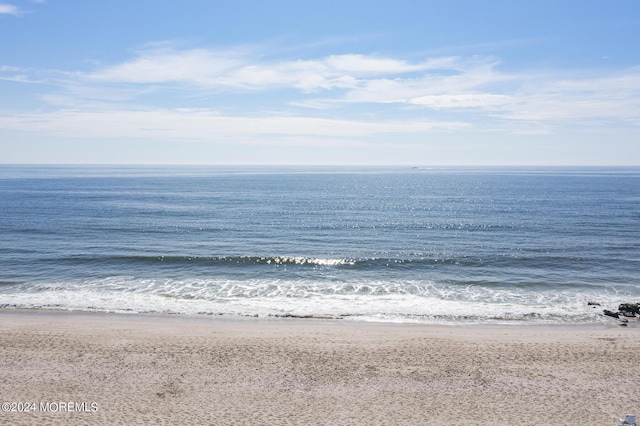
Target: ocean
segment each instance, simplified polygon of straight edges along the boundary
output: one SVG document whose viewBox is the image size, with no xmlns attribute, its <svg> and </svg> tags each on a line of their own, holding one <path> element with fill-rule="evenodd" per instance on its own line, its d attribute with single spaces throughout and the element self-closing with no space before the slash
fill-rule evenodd
<svg viewBox="0 0 640 426">
<path fill-rule="evenodd" d="M 259 167 L 255 166 L 4 166 L 0 166 L 0 308 L 61 310 L 243 317 L 303 317 L 408 323 L 584 324 L 611 321 L 601 313 L 625 302 L 640 302 L 640 168 Z"/>
</svg>

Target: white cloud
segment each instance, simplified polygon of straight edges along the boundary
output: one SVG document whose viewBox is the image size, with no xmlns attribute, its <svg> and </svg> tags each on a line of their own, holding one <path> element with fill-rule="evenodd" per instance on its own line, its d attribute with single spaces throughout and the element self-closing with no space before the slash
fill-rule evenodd
<svg viewBox="0 0 640 426">
<path fill-rule="evenodd" d="M 515 101 L 505 108 L 502 117 L 515 120 L 549 122 L 585 122 L 590 121 L 596 124 L 598 120 L 615 121 L 623 121 L 640 126 L 640 67 L 635 67 L 630 69 L 601 76 L 585 76 L 571 80 L 564 78 L 542 82 L 534 87 L 528 86 L 520 90 L 514 97 Z"/>
<path fill-rule="evenodd" d="M 88 80 L 98 82 L 151 84 L 156 83 L 186 83 L 198 86 L 210 87 L 222 84 L 221 80 L 228 71 L 237 67 L 243 62 L 232 54 L 219 53 L 203 49 L 196 49 L 182 52 L 172 50 L 162 49 L 142 54 L 139 58 L 119 65 L 109 67 L 87 76 Z"/>
<path fill-rule="evenodd" d="M 511 96 L 486 93 L 467 93 L 465 94 L 458 94 L 430 95 L 418 97 L 409 100 L 408 102 L 415 105 L 419 105 L 437 109 L 452 108 L 483 108 L 503 106 L 514 102 Z"/>
<path fill-rule="evenodd" d="M 591 75 L 573 76 L 569 79 L 563 71 L 556 74 L 507 74 L 493 70 L 494 66 L 474 65 L 450 74 L 427 73 L 415 78 L 369 79 L 346 91 L 340 99 L 306 100 L 299 105 L 317 108 L 342 102 L 350 104 L 369 103 L 411 105 L 429 110 L 465 113 L 471 111 L 484 116 L 486 122 L 493 120 L 533 121 L 559 125 L 598 120 L 619 121 L 640 125 L 640 67 L 616 72 L 595 72 Z"/>
<path fill-rule="evenodd" d="M 441 67 L 437 69 L 427 69 L 423 72 L 416 75 L 376 78 L 372 78 L 362 81 L 360 85 L 346 92 L 343 99 L 346 102 L 365 103 L 412 103 L 413 99 L 430 96 L 469 95 L 479 95 L 497 85 L 503 85 L 517 78 L 494 70 L 496 64 L 492 61 L 480 61 L 476 58 L 465 59 L 461 58 L 441 58 Z"/>
<path fill-rule="evenodd" d="M 216 142 L 250 138 L 258 142 L 264 138 L 273 138 L 297 136 L 301 137 L 360 138 L 383 134 L 420 134 L 465 129 L 468 125 L 461 122 L 432 122 L 421 120 L 407 120 L 375 122 L 308 117 L 278 116 L 249 117 L 243 116 L 224 116 L 208 110 L 183 109 L 171 110 L 118 110 L 88 111 L 69 110 L 46 113 L 34 113 L 0 117 L 0 128 L 30 132 L 45 132 L 50 135 L 81 138 L 108 138 L 112 137 L 141 138 L 149 138 L 169 140 L 202 140 Z"/>
<path fill-rule="evenodd" d="M 43 81 L 41 79 L 37 79 L 32 76 L 32 70 L 19 68 L 19 67 L 4 65 L 0 65 L 0 80 L 5 81 L 9 81 L 19 83 L 40 83 Z"/>
<path fill-rule="evenodd" d="M 15 75 L 7 76 L 0 76 L 0 80 L 7 81 L 17 82 L 22 83 L 35 83 L 35 81 L 30 80 L 30 79 L 27 75 L 21 74 L 13 74 Z"/>
<path fill-rule="evenodd" d="M 336 55 L 310 60 L 285 60 L 281 61 L 258 59 L 246 50 L 230 51 L 220 51 L 213 49 L 194 49 L 181 51 L 164 47 L 143 50 L 138 53 L 138 57 L 126 62 L 105 68 L 85 76 L 88 81 L 108 83 L 154 84 L 159 83 L 177 83 L 207 89 L 224 89 L 269 90 L 281 87 L 292 87 L 308 92 L 324 90 L 351 88 L 358 86 L 363 78 L 378 75 L 399 75 L 443 68 L 452 68 L 455 58 L 439 58 L 417 63 L 411 63 L 398 59 L 356 54 Z"/>
<path fill-rule="evenodd" d="M 426 61 L 422 63 L 412 64 L 405 61 L 391 58 L 385 58 L 355 54 L 347 54 L 345 55 L 332 55 L 324 59 L 324 63 L 331 69 L 337 72 L 347 72 L 359 75 L 390 74 L 398 74 L 421 71 L 445 66 L 450 68 L 452 58 L 446 58 L 439 60 Z"/>
<path fill-rule="evenodd" d="M 198 138 L 202 139 L 246 135 L 305 135 L 359 137 L 384 133 L 415 133 L 467 128 L 473 122 L 476 130 L 527 133 L 552 132 L 554 127 L 577 124 L 600 125 L 622 122 L 635 126 L 640 125 L 640 67 L 616 71 L 595 70 L 588 74 L 556 72 L 504 72 L 499 69 L 500 62 L 492 57 L 441 57 L 410 61 L 398 58 L 359 54 L 331 55 L 316 58 L 276 60 L 253 49 L 177 49 L 167 44 L 156 44 L 137 51 L 133 59 L 88 73 L 73 71 L 50 73 L 47 87 L 58 85 L 59 91 L 40 94 L 40 98 L 60 111 L 37 116 L 19 115 L 3 119 L 2 124 L 28 130 L 29 125 L 20 126 L 19 122 L 30 123 L 34 120 L 47 131 L 80 135 L 97 131 L 133 137 Z M 0 79 L 23 82 L 29 80 L 27 71 L 0 65 Z M 203 109 L 178 110 L 175 105 L 206 105 Z M 226 112 L 224 116 L 212 113 L 215 109 Z"/>
<path fill-rule="evenodd" d="M 0 14 L 8 14 L 16 16 L 21 16 L 24 12 L 16 6 L 4 3 L 0 3 Z"/>
</svg>

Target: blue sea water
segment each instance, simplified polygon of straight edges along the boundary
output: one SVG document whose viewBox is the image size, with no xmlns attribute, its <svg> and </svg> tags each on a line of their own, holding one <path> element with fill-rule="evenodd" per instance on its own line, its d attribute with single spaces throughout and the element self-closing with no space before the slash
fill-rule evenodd
<svg viewBox="0 0 640 426">
<path fill-rule="evenodd" d="M 438 168 L 386 167 L 220 167 L 0 166 L 0 307 L 121 312 L 163 312 L 181 314 L 248 316 L 308 316 L 374 321 L 445 323 L 584 323 L 603 321 L 602 308 L 616 309 L 619 303 L 640 300 L 640 168 Z"/>
</svg>

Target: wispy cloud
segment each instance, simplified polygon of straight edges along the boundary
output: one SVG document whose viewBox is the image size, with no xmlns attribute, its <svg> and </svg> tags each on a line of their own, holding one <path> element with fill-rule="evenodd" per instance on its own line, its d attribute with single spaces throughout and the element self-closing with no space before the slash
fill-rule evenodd
<svg viewBox="0 0 640 426">
<path fill-rule="evenodd" d="M 281 61 L 265 59 L 258 53 L 236 50 L 194 49 L 181 51 L 168 48 L 142 50 L 137 57 L 124 63 L 108 67 L 86 75 L 87 80 L 106 83 L 129 83 L 133 84 L 176 83 L 209 89 L 224 89 L 269 90 L 282 87 L 290 87 L 309 92 L 352 87 L 358 84 L 362 78 L 383 75 L 394 75 L 418 72 L 450 65 L 452 58 L 439 58 L 416 63 L 412 63 L 399 59 L 358 54 L 336 55 L 310 60 L 295 60 Z"/>
<path fill-rule="evenodd" d="M 102 68 L 82 76 L 86 83 L 108 85 L 150 85 L 165 84 L 190 90 L 245 91 L 252 92 L 294 89 L 304 94 L 315 94 L 332 92 L 330 99 L 299 99 L 291 105 L 319 107 L 326 101 L 330 104 L 343 103 L 405 103 L 428 106 L 437 104 L 438 109 L 450 106 L 460 107 L 462 99 L 475 99 L 467 106 L 478 106 L 478 97 L 496 95 L 482 93 L 488 86 L 517 78 L 496 71 L 497 59 L 490 57 L 439 57 L 410 62 L 406 59 L 359 54 L 330 55 L 314 59 L 282 60 L 271 60 L 264 55 L 244 49 L 223 51 L 212 49 L 177 50 L 172 48 L 163 47 L 140 50 L 135 58 L 119 64 Z M 458 102 L 443 102 L 427 96 L 457 96 Z"/>
<path fill-rule="evenodd" d="M 300 59 L 276 59 L 267 52 L 245 47 L 227 50 L 206 48 L 179 49 L 169 44 L 157 44 L 138 49 L 130 60 L 85 71 L 39 72 L 50 76 L 40 97 L 51 108 L 46 113 L 6 113 L 0 120 L 0 127 L 23 131 L 39 131 L 70 137 L 151 137 L 159 139 L 238 140 L 244 138 L 364 138 L 385 134 L 423 134 L 464 130 L 501 132 L 514 134 L 549 133 L 556 127 L 571 125 L 604 126 L 621 123 L 640 127 L 640 67 L 617 70 L 593 70 L 573 75 L 561 71 L 531 72 L 504 72 L 499 59 L 491 56 L 428 57 L 416 60 L 387 56 L 360 54 L 342 54 Z M 34 81 L 37 73 L 5 65 L 0 67 L 0 79 L 21 83 Z M 206 107 L 185 109 L 176 107 L 199 97 L 206 92 Z"/>
<path fill-rule="evenodd" d="M 546 122 L 588 122 L 597 123 L 599 119 L 609 122 L 624 122 L 640 127 L 640 66 L 629 69 L 611 72 L 605 74 L 586 76 L 570 79 L 565 76 L 555 79 L 540 82 L 536 86 L 523 85 L 512 98 L 512 102 L 506 103 L 501 116 L 507 119 Z"/>
<path fill-rule="evenodd" d="M 107 83 L 125 83 L 144 84 L 167 83 L 180 83 L 203 87 L 208 87 L 225 84 L 221 80 L 231 70 L 244 63 L 243 58 L 232 52 L 219 52 L 203 49 L 196 49 L 185 51 L 180 51 L 160 49 L 149 52 L 144 52 L 138 57 L 130 61 L 103 69 L 85 76 L 88 81 Z"/>
<path fill-rule="evenodd" d="M 16 16 L 20 16 L 24 14 L 24 13 L 21 9 L 16 6 L 9 4 L 4 3 L 0 3 L 0 14 L 7 14 Z"/>
<path fill-rule="evenodd" d="M 372 122 L 311 117 L 277 116 L 248 117 L 244 116 L 225 116 L 209 110 L 189 109 L 180 109 L 130 110 L 114 109 L 97 111 L 64 110 L 47 113 L 32 113 L 0 117 L 0 128 L 24 131 L 42 131 L 52 135 L 68 137 L 89 138 L 96 137 L 101 138 L 118 137 L 184 140 L 225 141 L 253 138 L 257 140 L 266 137 L 308 136 L 320 139 L 328 137 L 335 138 L 359 138 L 383 134 L 402 134 L 436 132 L 459 130 L 468 127 L 466 123 L 419 120 L 392 120 L 384 122 Z"/>
<path fill-rule="evenodd" d="M 40 78 L 35 77 L 36 72 L 32 72 L 34 71 L 29 69 L 24 69 L 14 66 L 0 65 L 0 80 L 21 83 L 41 83 L 45 81 Z"/>
<path fill-rule="evenodd" d="M 464 94 L 451 94 L 429 95 L 413 98 L 408 101 L 409 103 L 436 109 L 443 109 L 450 108 L 454 109 L 465 108 L 494 108 L 514 103 L 511 96 L 486 93 L 466 93 Z"/>
</svg>

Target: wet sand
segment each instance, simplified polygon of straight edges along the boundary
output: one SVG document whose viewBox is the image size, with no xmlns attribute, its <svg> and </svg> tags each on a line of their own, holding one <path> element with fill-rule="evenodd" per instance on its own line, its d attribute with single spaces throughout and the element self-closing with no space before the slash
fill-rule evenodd
<svg viewBox="0 0 640 426">
<path fill-rule="evenodd" d="M 1 424 L 109 424 L 113 425 L 152 424 L 386 425 L 511 424 L 546 425 L 566 424 L 613 425 L 627 413 L 640 415 L 640 326 L 618 327 L 613 321 L 610 326 L 454 326 L 378 324 L 323 320 L 236 320 L 150 315 L 130 315 L 0 310 L 0 397 L 2 401 Z"/>
</svg>

